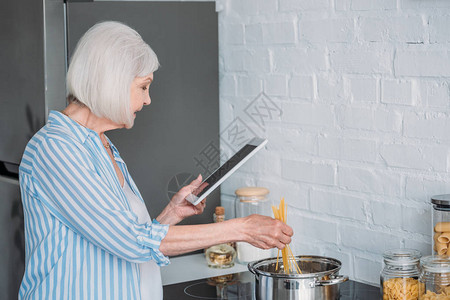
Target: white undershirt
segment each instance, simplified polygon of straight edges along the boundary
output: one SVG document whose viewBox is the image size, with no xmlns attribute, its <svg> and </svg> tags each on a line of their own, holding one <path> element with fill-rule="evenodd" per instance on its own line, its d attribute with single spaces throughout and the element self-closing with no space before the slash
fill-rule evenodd
<svg viewBox="0 0 450 300">
<path fill-rule="evenodd" d="M 140 282 L 141 300 L 152 300 L 163 299 L 162 281 L 161 278 L 160 267 L 152 260 L 144 263 L 139 263 L 140 275 Z M 151 223 L 151 219 L 147 209 L 144 202 L 132 191 L 129 185 L 125 179 L 123 189 L 127 199 L 130 205 L 132 210 L 137 216 L 139 224 L 147 223 Z"/>
</svg>

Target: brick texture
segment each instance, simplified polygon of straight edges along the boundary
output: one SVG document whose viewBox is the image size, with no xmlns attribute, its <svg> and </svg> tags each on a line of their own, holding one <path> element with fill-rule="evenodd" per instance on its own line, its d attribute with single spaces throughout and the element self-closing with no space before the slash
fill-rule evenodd
<svg viewBox="0 0 450 300">
<path fill-rule="evenodd" d="M 344 273 L 356 280 L 378 285 L 383 251 L 391 248 L 406 247 L 418 249 L 425 255 L 431 253 L 431 195 L 450 193 L 450 1 L 443 0 L 222 0 L 224 9 L 219 12 L 220 98 L 220 116 L 221 132 L 237 118 L 256 135 L 268 138 L 268 145 L 222 185 L 222 201 L 230 210 L 233 206 L 235 188 L 247 185 L 267 186 L 271 191 L 270 199 L 276 203 L 284 196 L 289 206 L 288 222 L 295 232 L 292 248 L 296 254 L 328 255 L 342 260 Z M 259 113 L 257 121 L 246 109 L 250 106 Z M 264 100 L 257 102 L 261 93 Z"/>
</svg>

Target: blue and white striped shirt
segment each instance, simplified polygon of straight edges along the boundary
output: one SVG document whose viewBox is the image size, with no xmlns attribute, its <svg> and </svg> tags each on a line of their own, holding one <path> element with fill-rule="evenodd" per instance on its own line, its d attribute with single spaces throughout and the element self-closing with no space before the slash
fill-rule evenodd
<svg viewBox="0 0 450 300">
<path fill-rule="evenodd" d="M 19 299 L 140 299 L 140 278 L 138 263 L 153 260 L 159 265 L 166 265 L 170 260 L 159 251 L 160 243 L 167 233 L 169 225 L 160 225 L 155 219 L 152 223 L 139 224 L 136 215 L 132 211 L 121 186 L 110 158 L 105 150 L 97 133 L 78 124 L 61 113 L 52 110 L 47 124 L 30 140 L 24 152 L 19 171 L 19 175 L 25 222 L 26 256 L 26 267 L 19 293 Z M 111 148 L 116 162 L 133 191 L 143 201 L 140 194 L 116 148 L 111 143 Z"/>
</svg>

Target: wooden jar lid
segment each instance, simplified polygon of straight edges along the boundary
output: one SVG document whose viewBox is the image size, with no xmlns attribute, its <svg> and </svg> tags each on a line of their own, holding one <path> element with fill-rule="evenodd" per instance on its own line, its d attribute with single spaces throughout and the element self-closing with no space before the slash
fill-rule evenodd
<svg viewBox="0 0 450 300">
<path fill-rule="evenodd" d="M 236 190 L 235 193 L 238 197 L 258 197 L 258 198 L 266 196 L 270 192 L 267 188 L 261 187 L 243 187 Z"/>
</svg>

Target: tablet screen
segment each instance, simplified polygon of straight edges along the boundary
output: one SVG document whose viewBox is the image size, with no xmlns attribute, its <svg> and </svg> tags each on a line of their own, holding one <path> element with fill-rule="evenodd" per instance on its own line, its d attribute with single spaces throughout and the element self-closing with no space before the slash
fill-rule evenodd
<svg viewBox="0 0 450 300">
<path fill-rule="evenodd" d="M 200 198 L 208 189 L 207 188 L 208 186 L 212 186 L 218 182 L 221 179 L 232 169 L 258 146 L 247 144 L 242 148 L 225 163 L 212 174 L 200 185 L 199 190 L 200 190 L 196 196 Z"/>
</svg>

